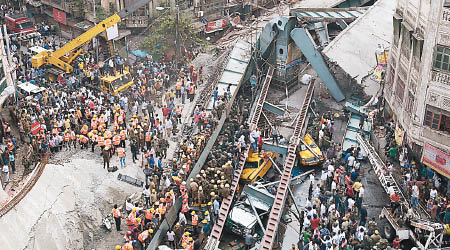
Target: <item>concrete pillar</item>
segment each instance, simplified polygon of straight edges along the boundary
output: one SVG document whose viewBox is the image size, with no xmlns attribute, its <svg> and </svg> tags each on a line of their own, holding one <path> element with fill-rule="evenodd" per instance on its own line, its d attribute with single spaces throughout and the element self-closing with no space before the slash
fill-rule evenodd
<svg viewBox="0 0 450 250">
<path fill-rule="evenodd" d="M 423 68 L 420 74 L 418 85 L 417 98 L 417 104 L 416 113 L 419 118 L 419 124 L 423 124 L 424 117 L 426 105 L 426 101 L 428 90 L 428 84 L 430 79 L 432 75 L 433 55 L 437 39 L 439 26 L 443 4 L 445 0 L 436 0 L 430 2 L 430 10 L 428 14 L 427 27 L 425 28 L 426 34 L 424 37 L 423 55 L 421 64 Z"/>
</svg>

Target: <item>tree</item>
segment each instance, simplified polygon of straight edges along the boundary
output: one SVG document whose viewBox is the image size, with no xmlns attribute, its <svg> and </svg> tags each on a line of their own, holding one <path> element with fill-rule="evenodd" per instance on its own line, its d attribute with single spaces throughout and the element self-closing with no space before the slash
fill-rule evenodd
<svg viewBox="0 0 450 250">
<path fill-rule="evenodd" d="M 166 15 L 161 17 L 159 21 L 149 32 L 150 34 L 141 42 L 140 48 L 155 56 L 159 57 L 167 52 L 169 48 L 173 48 L 175 45 L 176 36 L 175 33 L 175 18 L 176 18 L 174 13 L 170 13 Z M 198 36 L 198 31 L 192 25 L 192 21 L 189 17 L 181 16 L 179 18 L 178 27 L 179 43 L 180 47 L 187 47 L 192 46 L 194 47 L 204 43 Z"/>
<path fill-rule="evenodd" d="M 102 8 L 104 7 L 98 6 L 96 4 L 95 17 L 96 17 L 95 20 L 97 23 L 101 22 L 111 16 L 111 14 L 106 10 Z"/>
</svg>

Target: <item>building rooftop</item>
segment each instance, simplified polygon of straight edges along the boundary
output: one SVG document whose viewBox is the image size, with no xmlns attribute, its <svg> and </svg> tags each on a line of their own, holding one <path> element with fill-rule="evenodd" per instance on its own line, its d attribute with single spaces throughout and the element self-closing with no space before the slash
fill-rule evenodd
<svg viewBox="0 0 450 250">
<path fill-rule="evenodd" d="M 340 33 L 323 51 L 329 58 L 337 62 L 339 66 L 360 83 L 363 77 L 369 74 L 377 65 L 375 54 L 378 45 L 380 44 L 389 49 L 393 32 L 393 21 L 392 17 L 394 13 L 396 5 L 396 1 L 388 0 L 378 0 L 367 12 L 358 19 L 349 25 L 349 27 Z"/>
</svg>

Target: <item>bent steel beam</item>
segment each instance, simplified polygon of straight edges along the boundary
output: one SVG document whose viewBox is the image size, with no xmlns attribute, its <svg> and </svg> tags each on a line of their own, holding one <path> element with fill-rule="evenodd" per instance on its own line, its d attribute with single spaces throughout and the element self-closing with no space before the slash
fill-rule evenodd
<svg viewBox="0 0 450 250">
<path fill-rule="evenodd" d="M 333 76 L 330 72 L 327 65 L 324 60 L 320 52 L 316 50 L 311 40 L 308 36 L 304 28 L 296 28 L 291 31 L 291 37 L 296 44 L 300 49 L 314 69 L 318 74 L 320 78 L 324 83 L 327 87 L 334 99 L 339 102 L 345 99 L 344 95 Z"/>
</svg>

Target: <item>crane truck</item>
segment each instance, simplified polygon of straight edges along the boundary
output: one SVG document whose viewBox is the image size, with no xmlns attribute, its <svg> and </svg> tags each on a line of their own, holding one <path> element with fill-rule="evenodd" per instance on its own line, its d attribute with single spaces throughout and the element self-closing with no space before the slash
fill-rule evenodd
<svg viewBox="0 0 450 250">
<path fill-rule="evenodd" d="M 55 51 L 49 50 L 45 50 L 32 57 L 32 67 L 40 67 L 48 64 L 55 66 L 66 73 L 71 73 L 73 70 L 72 62 L 83 52 L 83 45 L 90 43 L 93 38 L 119 22 L 132 13 L 146 4 L 153 0 L 140 0 L 132 5 L 125 8 L 102 21 L 79 36 Z"/>
</svg>

